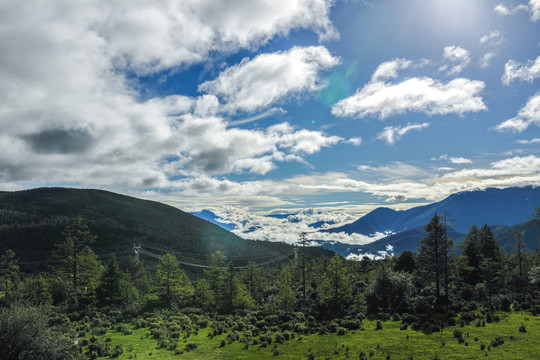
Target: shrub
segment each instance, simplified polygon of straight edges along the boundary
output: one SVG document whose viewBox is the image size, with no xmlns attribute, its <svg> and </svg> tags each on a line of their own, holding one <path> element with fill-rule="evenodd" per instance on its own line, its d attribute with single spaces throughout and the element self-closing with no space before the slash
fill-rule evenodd
<svg viewBox="0 0 540 360">
<path fill-rule="evenodd" d="M 279 344 L 282 344 L 285 340 L 285 338 L 282 333 L 276 333 L 275 338 L 275 342 Z"/>
<path fill-rule="evenodd" d="M 526 332 L 527 332 L 525 325 L 521 324 L 519 327 L 519 332 L 525 333 Z"/>
<path fill-rule="evenodd" d="M 402 323 L 400 327 L 400 330 L 407 330 L 408 326 L 407 323 Z"/>
<path fill-rule="evenodd" d="M 468 323 L 474 320 L 475 318 L 475 316 L 473 312 L 466 312 L 461 314 L 461 320 L 466 321 L 464 322 Z"/>
<path fill-rule="evenodd" d="M 187 343 L 186 346 L 186 351 L 190 351 L 197 348 L 198 346 L 198 344 L 194 343 Z"/>
<path fill-rule="evenodd" d="M 463 336 L 462 332 L 458 329 L 454 329 L 453 332 L 453 334 L 454 338 L 461 339 L 463 338 Z"/>
<path fill-rule="evenodd" d="M 272 344 L 272 335 L 269 333 L 265 334 L 260 335 L 259 339 L 261 343 L 267 343 L 268 345 Z"/>
<path fill-rule="evenodd" d="M 495 339 L 491 341 L 491 347 L 496 347 L 503 344 L 504 342 L 503 338 L 501 337 L 496 337 Z"/>
<path fill-rule="evenodd" d="M 382 330 L 383 326 L 382 327 L 382 322 L 379 320 L 377 320 L 376 325 L 376 329 L 374 330 Z"/>
<path fill-rule="evenodd" d="M 394 313 L 392 316 L 392 320 L 395 321 L 401 321 L 401 317 L 398 313 Z"/>
<path fill-rule="evenodd" d="M 416 316 L 412 315 L 413 314 L 403 313 L 401 317 L 402 322 L 405 323 L 409 324 L 409 325 L 418 320 Z"/>
<path fill-rule="evenodd" d="M 276 344 L 273 349 L 272 352 L 273 356 L 278 356 L 282 353 L 280 349 L 278 348 L 277 344 Z"/>
<path fill-rule="evenodd" d="M 347 330 L 345 328 L 341 327 L 339 327 L 337 331 L 337 335 L 341 336 L 346 334 L 347 332 Z"/>
<path fill-rule="evenodd" d="M 112 351 L 111 357 L 117 357 L 123 354 L 123 346 L 120 344 L 119 344 L 115 346 Z"/>
<path fill-rule="evenodd" d="M 235 341 L 239 340 L 240 336 L 238 332 L 236 331 L 233 332 L 228 334 L 227 335 L 227 340 L 229 344 L 231 344 Z"/>
</svg>

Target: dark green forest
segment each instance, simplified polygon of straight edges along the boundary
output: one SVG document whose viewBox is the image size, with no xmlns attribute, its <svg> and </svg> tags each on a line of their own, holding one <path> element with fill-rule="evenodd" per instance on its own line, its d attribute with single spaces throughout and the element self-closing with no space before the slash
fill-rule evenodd
<svg viewBox="0 0 540 360">
<path fill-rule="evenodd" d="M 45 232 L 36 238 L 48 245 L 24 244 L 2 240 L 3 250 L 0 257 L 0 359 L 78 359 L 121 356 L 125 349 L 121 346 L 112 346 L 98 337 L 113 328 L 128 334 L 131 330 L 124 324 L 131 324 L 136 328 L 150 328 L 148 335 L 157 341 L 158 346 L 178 355 L 198 346 L 186 344 L 185 350 L 179 348 L 179 343 L 200 329 L 210 327 L 209 338 L 227 333 L 228 344 L 239 341 L 248 346 L 270 346 L 274 341 L 274 355 L 280 356 L 276 343 L 287 341 L 292 334 L 335 333 L 339 335 L 362 328 L 365 319 L 377 319 L 377 328 L 385 320 L 400 320 L 403 328 L 430 334 L 442 331 L 445 327 L 474 322 L 479 326 L 499 321 L 499 312 L 526 311 L 536 317 L 540 312 L 540 254 L 537 249 L 526 251 L 522 232 L 515 231 L 512 253 L 504 251 L 488 225 L 472 225 L 459 247 L 454 245 L 442 218 L 436 214 L 424 228 L 425 234 L 417 251 L 377 260 L 365 257 L 360 261 L 346 261 L 343 257 L 307 247 L 297 247 L 297 256 L 290 256 L 291 246 L 283 244 L 246 244 L 229 234 L 222 248 L 200 247 L 201 242 L 184 245 L 184 252 L 175 250 L 160 253 L 157 259 L 140 255 L 139 261 L 124 249 L 135 242 L 126 235 L 133 231 L 128 226 L 121 235 L 121 251 L 97 254 L 105 248 L 103 237 L 108 224 L 96 228 L 97 217 L 84 212 L 73 218 L 59 217 L 52 202 Z M 31 225 L 42 221 L 26 206 L 23 210 L 3 210 L 1 234 L 19 234 L 40 227 Z M 540 207 L 530 219 L 530 226 L 540 226 Z M 221 232 L 213 230 L 208 237 L 219 243 Z M 46 263 L 34 260 L 48 247 Z M 233 258 L 235 247 L 242 250 L 243 257 Z M 132 227 L 136 229 L 143 216 L 139 214 Z M 274 259 L 284 254 L 278 261 L 268 261 L 267 250 Z M 138 209 L 130 209 L 125 216 L 135 215 Z M 111 221 L 110 227 L 116 230 L 122 226 Z M 107 242 L 117 234 L 111 230 Z M 148 229 L 148 236 L 160 230 Z M 305 240 L 305 234 L 299 234 L 299 241 Z M 160 247 L 173 247 L 165 241 Z M 35 252 L 30 257 L 25 251 Z"/>
</svg>

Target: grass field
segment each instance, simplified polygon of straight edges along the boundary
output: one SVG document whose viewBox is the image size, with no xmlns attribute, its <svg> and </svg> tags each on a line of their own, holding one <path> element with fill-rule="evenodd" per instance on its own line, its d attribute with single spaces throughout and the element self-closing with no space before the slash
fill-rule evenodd
<svg viewBox="0 0 540 360">
<path fill-rule="evenodd" d="M 230 344 L 226 341 L 226 334 L 215 336 L 212 340 L 208 335 L 210 328 L 205 328 L 185 339 L 181 338 L 177 344 L 178 354 L 173 351 L 159 348 L 157 340 L 153 339 L 147 328 L 135 329 L 129 325 L 133 332 L 129 336 L 115 330 L 109 330 L 107 334 L 100 336 L 100 340 L 110 337 L 110 345 L 113 347 L 121 343 L 125 351 L 117 359 L 202 359 L 206 360 L 219 359 L 359 359 L 362 352 L 370 359 L 432 359 L 437 357 L 441 359 L 476 359 L 480 358 L 499 359 L 540 359 L 540 317 L 522 313 L 498 313 L 501 322 L 486 323 L 484 327 L 477 327 L 474 321 L 468 325 L 447 327 L 441 332 L 428 335 L 420 331 L 400 330 L 401 321 L 385 321 L 381 330 L 376 330 L 376 321 L 364 320 L 364 330 L 349 331 L 345 335 L 329 334 L 322 335 L 316 334 L 304 335 L 294 334 L 294 338 L 277 345 L 279 351 L 275 351 L 275 342 L 263 348 L 259 345 L 250 345 L 246 349 L 244 343 L 237 341 Z M 463 334 L 464 342 L 459 344 L 453 333 L 454 329 L 459 329 Z M 498 337 L 505 342 L 497 346 L 492 346 L 492 341 Z M 186 347 L 188 343 L 197 343 L 197 348 L 187 351 Z M 519 332 L 520 325 L 525 325 L 526 332 Z M 221 348 L 222 339 L 228 344 Z M 485 350 L 480 349 L 483 343 Z"/>
</svg>

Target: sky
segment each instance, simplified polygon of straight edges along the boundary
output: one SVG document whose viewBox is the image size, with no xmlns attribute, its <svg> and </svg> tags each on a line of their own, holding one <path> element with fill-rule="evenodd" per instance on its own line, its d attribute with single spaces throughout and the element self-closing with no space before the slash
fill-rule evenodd
<svg viewBox="0 0 540 360">
<path fill-rule="evenodd" d="M 440 0 L 380 1 L 296 0 L 120 0 L 112 1 L 94 0 L 0 0 L 0 190 L 10 191 L 45 186 L 61 186 L 104 189 L 170 204 L 188 212 L 208 209 L 237 226 L 236 232 L 244 237 L 291 241 L 313 221 L 326 221 L 338 224 L 349 222 L 381 205 L 400 210 L 440 200 L 458 191 L 540 184 L 540 0 L 520 1 Z M 327 239 L 360 243 L 373 240 L 336 233 Z M 265 216 L 284 212 L 299 217 L 294 222 Z"/>
</svg>

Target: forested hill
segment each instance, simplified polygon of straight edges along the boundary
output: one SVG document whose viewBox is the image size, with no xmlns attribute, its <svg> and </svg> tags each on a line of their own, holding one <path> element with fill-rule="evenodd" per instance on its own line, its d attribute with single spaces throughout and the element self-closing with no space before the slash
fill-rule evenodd
<svg viewBox="0 0 540 360">
<path fill-rule="evenodd" d="M 30 190 L 11 192 L 0 192 L 0 254 L 7 249 L 12 249 L 21 261 L 33 262 L 40 265 L 45 263 L 55 244 L 64 240 L 62 230 L 75 219 L 81 217 L 89 225 L 90 231 L 98 238 L 91 246 L 98 255 L 113 253 L 118 255 L 130 253 L 134 243 L 179 252 L 179 258 L 185 261 L 202 263 L 208 255 L 218 250 L 225 252 L 229 259 L 236 259 L 240 262 L 255 261 L 292 253 L 292 247 L 287 244 L 245 240 L 217 226 L 171 206 L 156 202 L 139 199 L 101 190 L 74 189 L 68 188 L 40 188 Z M 321 249 L 311 249 L 314 253 L 332 255 Z"/>
</svg>

